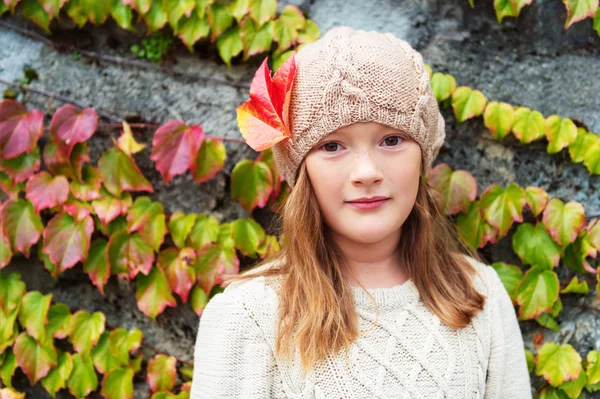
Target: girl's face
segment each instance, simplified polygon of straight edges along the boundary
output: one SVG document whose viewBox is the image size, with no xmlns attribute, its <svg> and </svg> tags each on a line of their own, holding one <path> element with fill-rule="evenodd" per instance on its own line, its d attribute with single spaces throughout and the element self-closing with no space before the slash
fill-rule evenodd
<svg viewBox="0 0 600 399">
<path fill-rule="evenodd" d="M 335 235 L 340 235 L 351 241 L 364 244 L 375 243 L 391 235 L 398 235 L 401 227 L 413 208 L 416 199 L 419 183 L 421 163 L 421 150 L 419 144 L 408 135 L 401 131 L 376 122 L 359 122 L 338 129 L 323 138 L 310 150 L 305 160 L 309 179 L 316 196 L 325 222 Z M 350 203 L 364 197 L 370 197 L 380 196 L 387 199 L 376 206 Z"/>
</svg>

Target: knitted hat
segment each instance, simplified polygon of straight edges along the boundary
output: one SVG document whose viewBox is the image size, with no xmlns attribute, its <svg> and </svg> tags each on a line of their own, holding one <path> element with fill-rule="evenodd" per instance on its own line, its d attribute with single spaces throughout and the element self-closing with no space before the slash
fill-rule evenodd
<svg viewBox="0 0 600 399">
<path fill-rule="evenodd" d="M 425 172 L 428 172 L 444 141 L 445 135 L 445 123 L 430 85 L 430 76 L 424 66 L 422 56 L 407 43 L 391 34 L 372 31 L 356 30 L 343 26 L 331 29 L 317 41 L 308 44 L 295 54 L 296 74 L 291 90 L 291 100 L 289 104 L 289 122 L 291 137 L 275 144 L 272 148 L 275 164 L 291 188 L 295 184 L 299 167 L 305 156 L 315 144 L 334 130 L 357 122 L 368 121 L 378 122 L 407 133 L 420 145 Z"/>
</svg>

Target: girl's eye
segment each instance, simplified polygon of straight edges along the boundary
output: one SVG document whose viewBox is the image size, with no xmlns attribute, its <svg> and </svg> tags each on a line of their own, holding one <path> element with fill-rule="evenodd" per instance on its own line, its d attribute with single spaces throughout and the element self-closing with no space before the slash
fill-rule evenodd
<svg viewBox="0 0 600 399">
<path fill-rule="evenodd" d="M 385 137 L 384 142 L 388 144 L 390 144 L 386 146 L 396 146 L 400 144 L 404 139 L 400 136 L 390 136 L 386 138 Z M 326 143 L 321 146 L 320 148 L 324 150 L 326 152 L 336 152 L 336 146 L 340 145 L 339 143 L 333 142 L 329 142 L 331 143 Z M 332 150 L 333 151 L 328 151 L 328 150 Z"/>
<path fill-rule="evenodd" d="M 325 152 L 336 152 L 335 150 L 337 145 L 339 145 L 338 143 L 330 142 L 332 143 L 327 143 L 320 147 L 323 149 L 325 149 Z M 335 151 L 327 151 L 327 148 L 332 149 Z"/>
<path fill-rule="evenodd" d="M 400 136 L 390 136 L 386 138 L 383 141 L 391 145 L 389 146 L 394 146 L 395 144 L 399 144 L 401 140 L 403 140 L 404 139 Z M 394 140 L 395 139 L 397 140 Z M 392 141 L 389 141 L 390 140 Z"/>
</svg>

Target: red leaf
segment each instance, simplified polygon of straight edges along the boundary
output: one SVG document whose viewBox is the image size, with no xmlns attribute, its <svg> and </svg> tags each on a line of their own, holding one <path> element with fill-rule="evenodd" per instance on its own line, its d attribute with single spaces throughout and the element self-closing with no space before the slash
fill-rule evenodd
<svg viewBox="0 0 600 399">
<path fill-rule="evenodd" d="M 5 159 L 14 158 L 25 152 L 32 153 L 36 148 L 38 139 L 43 135 L 43 113 L 36 109 L 26 112 L 25 108 L 19 103 L 13 100 L 4 100 L 0 102 L 0 158 Z"/>
<path fill-rule="evenodd" d="M 68 104 L 59 108 L 53 115 L 50 125 L 50 134 L 64 143 L 66 147 L 65 157 L 69 157 L 73 148 L 77 142 L 86 142 L 95 132 L 97 128 L 98 118 L 97 113 L 91 108 L 86 108 L 80 111 L 78 107 Z"/>
<path fill-rule="evenodd" d="M 188 126 L 181 121 L 173 120 L 167 122 L 158 128 L 154 136 L 152 143 L 152 151 L 150 159 L 156 162 L 156 167 L 163 177 L 165 183 L 169 182 L 173 176 L 181 174 L 193 165 L 193 162 L 204 137 L 204 133 L 202 127 L 198 125 Z"/>
<path fill-rule="evenodd" d="M 268 67 L 266 58 L 256 72 L 250 87 L 250 99 L 236 108 L 238 125 L 241 133 L 248 145 L 257 151 L 262 151 L 285 139 L 291 137 L 291 132 L 289 126 L 289 108 L 291 96 L 291 90 L 296 72 L 295 53 L 293 52 L 283 65 L 277 70 L 272 81 L 270 77 L 271 73 Z"/>
<path fill-rule="evenodd" d="M 29 179 L 26 185 L 26 196 L 32 203 L 34 207 L 34 211 L 38 213 L 43 209 L 51 208 L 66 202 L 69 192 L 69 186 L 68 181 L 65 176 L 57 176 L 53 178 L 47 171 L 42 171 Z"/>
</svg>

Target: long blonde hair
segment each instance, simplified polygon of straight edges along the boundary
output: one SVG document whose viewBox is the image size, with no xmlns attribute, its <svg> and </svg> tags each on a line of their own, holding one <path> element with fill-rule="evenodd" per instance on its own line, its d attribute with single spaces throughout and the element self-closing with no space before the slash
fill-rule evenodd
<svg viewBox="0 0 600 399">
<path fill-rule="evenodd" d="M 284 359 L 291 359 L 296 347 L 299 351 L 303 371 L 307 372 L 319 362 L 325 360 L 328 354 L 344 350 L 347 358 L 350 345 L 359 337 L 360 331 L 351 288 L 342 275 L 343 256 L 333 241 L 329 239 L 318 204 L 307 174 L 305 162 L 301 163 L 296 184 L 282 205 L 280 215 L 274 219 L 277 232 L 282 235 L 281 249 L 274 256 L 264 259 L 250 269 L 224 281 L 224 286 L 234 281 L 243 280 L 259 276 L 281 276 L 278 293 L 280 299 L 276 338 L 276 352 Z M 415 205 L 403 225 L 399 246 L 402 259 L 425 305 L 447 325 L 456 328 L 464 328 L 484 305 L 485 297 L 476 290 L 470 276 L 476 270 L 461 253 L 480 260 L 479 256 L 460 238 L 455 226 L 441 210 L 438 193 L 429 184 L 422 169 Z M 272 262 L 272 267 L 260 267 Z"/>
</svg>

